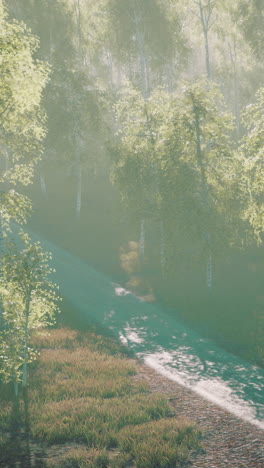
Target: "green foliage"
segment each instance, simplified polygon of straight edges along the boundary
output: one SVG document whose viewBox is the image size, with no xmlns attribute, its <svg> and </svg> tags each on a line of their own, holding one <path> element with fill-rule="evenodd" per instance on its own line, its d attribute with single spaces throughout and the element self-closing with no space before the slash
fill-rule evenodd
<svg viewBox="0 0 264 468">
<path fill-rule="evenodd" d="M 116 113 L 120 127 L 118 134 L 121 138 L 117 153 L 118 155 L 113 171 L 112 180 L 118 184 L 123 196 L 130 208 L 136 215 L 149 213 L 153 209 L 149 195 L 151 195 L 152 175 L 150 168 L 154 158 L 154 129 L 149 121 L 149 101 L 145 101 L 139 92 L 131 87 L 124 90 L 116 107 Z"/>
<path fill-rule="evenodd" d="M 126 58 L 129 54 L 134 56 L 139 53 L 136 33 L 137 27 L 144 38 L 144 47 L 146 54 L 152 58 L 153 62 L 160 65 L 168 60 L 172 57 L 173 39 L 173 33 L 176 35 L 172 28 L 169 19 L 164 13 L 162 2 L 150 0 L 127 0 L 120 2 L 117 0 L 108 0 L 108 5 L 110 16 L 110 30 L 112 34 L 112 38 L 116 53 Z"/>
<path fill-rule="evenodd" d="M 6 167 L 2 172 L 0 182 L 15 186 L 19 184 L 28 185 L 32 180 L 35 166 L 39 159 L 42 151 L 41 143 L 45 135 L 45 122 L 46 118 L 41 106 L 42 93 L 48 79 L 49 68 L 46 63 L 33 59 L 39 44 L 37 39 L 23 23 L 15 21 L 10 22 L 7 17 L 5 5 L 1 0 L 0 5 L 0 45 L 1 49 L 0 66 L 1 79 L 0 86 L 0 153 Z M 11 218 L 19 222 L 24 222 L 30 211 L 30 203 L 27 197 L 20 195 L 13 190 L 8 189 L 1 193 L 0 202 L 2 220 L 6 228 Z"/>
<path fill-rule="evenodd" d="M 13 241 L 9 239 L 1 262 L 0 293 L 3 310 L 0 351 L 1 359 L 0 373 L 5 382 L 13 381 L 20 382 L 26 365 L 36 358 L 36 353 L 29 345 L 29 338 L 32 332 L 50 324 L 54 322 L 55 315 L 58 310 L 56 286 L 48 279 L 53 270 L 49 267 L 50 254 L 43 251 L 39 243 L 32 243 L 30 239 L 25 233 L 21 232 L 20 236 L 24 249 L 19 251 Z"/>
<path fill-rule="evenodd" d="M 19 175 L 17 165 L 29 159 L 32 165 L 32 158 L 37 159 L 39 146 L 45 135 L 45 130 L 43 123 L 45 116 L 40 108 L 43 90 L 48 78 L 48 65 L 34 59 L 34 55 L 39 45 L 36 37 L 31 34 L 24 24 L 14 21 L 8 23 L 2 0 L 0 8 L 1 28 L 0 42 L 1 46 L 1 81 L 0 85 L 1 145 L 2 154 L 6 155 L 10 164 L 14 166 L 13 183 L 17 180 L 21 182 L 25 179 Z M 2 181 L 11 178 L 3 174 Z M 32 166 L 27 169 L 32 173 Z M 27 178 L 24 183 L 28 183 Z"/>
<path fill-rule="evenodd" d="M 264 192 L 263 188 L 264 170 L 263 166 L 264 150 L 264 87 L 257 92 L 256 99 L 256 103 L 249 106 L 244 110 L 243 116 L 243 124 L 248 132 L 242 140 L 240 147 L 239 160 L 241 168 L 241 172 L 240 185 L 244 195 L 244 204 L 243 217 L 250 222 L 253 228 L 259 242 L 261 242 L 261 234 L 264 230 L 264 207 L 263 200 Z"/>
<path fill-rule="evenodd" d="M 236 168 L 236 163 L 233 159 L 231 136 L 233 125 L 232 116 L 226 111 L 222 95 L 214 84 L 202 81 L 191 85 L 186 83 L 177 94 L 169 94 L 161 89 L 157 90 L 145 101 L 139 93 L 130 87 L 124 90 L 116 107 L 119 128 L 118 156 L 114 162 L 112 181 L 117 183 L 130 210 L 139 220 L 142 215 L 158 220 L 161 216 L 168 230 L 174 229 L 175 233 L 180 232 L 192 242 L 195 240 L 204 244 L 204 232 L 210 232 L 214 240 L 214 250 L 220 250 L 223 246 L 240 242 L 234 226 L 239 224 L 241 229 L 242 223 L 239 219 L 239 195 L 234 184 Z M 200 154 L 198 154 L 197 125 L 199 123 L 199 136 Z"/>
<path fill-rule="evenodd" d="M 258 58 L 263 58 L 263 32 L 264 10 L 264 6 L 262 0 L 241 0 L 237 2 L 237 7 L 234 16 L 237 21 L 239 21 L 239 25 L 243 33 L 245 38 L 251 46 Z"/>
<path fill-rule="evenodd" d="M 241 109 L 254 101 L 254 94 L 263 81 L 262 45 L 263 39 L 262 17 L 263 9 L 260 0 L 223 0 L 219 1 L 195 0 L 46 0 L 7 0 L 10 15 L 30 26 L 32 33 L 21 22 L 9 21 L 5 14 L 3 23 L 12 41 L 24 51 L 28 70 L 31 53 L 34 73 L 46 65 L 34 59 L 47 60 L 52 66 L 52 73 L 44 94 L 44 101 L 48 116 L 46 146 L 41 165 L 41 175 L 49 176 L 48 188 L 56 181 L 55 193 L 64 185 L 70 201 L 72 194 L 72 184 L 78 184 L 78 197 L 87 197 L 80 220 L 85 226 L 92 196 L 97 201 L 104 195 L 106 177 L 109 166 L 105 144 L 119 130 L 111 149 L 113 164 L 112 178 L 122 195 L 126 207 L 124 219 L 132 218 L 131 236 L 138 236 L 139 225 L 145 238 L 145 257 L 138 256 L 138 242 L 134 242 L 137 274 L 144 268 L 155 290 L 166 287 L 165 300 L 180 281 L 193 291 L 194 303 L 209 251 L 213 260 L 213 271 L 240 247 L 246 248 L 261 241 L 263 227 L 261 149 L 263 145 L 261 133 L 262 119 L 254 104 L 241 119 Z M 36 133 L 33 129 L 31 137 L 27 131 L 28 145 L 22 133 L 0 135 L 9 140 L 9 146 L 1 146 L 1 152 L 8 163 L 1 178 L 5 184 L 28 184 L 32 178 L 35 162 L 41 152 L 41 137 L 37 142 Z M 1 193 L 2 218 L 7 228 L 12 217 L 24 222 L 30 211 L 30 201 L 9 188 Z M 17 76 L 22 79 L 22 56 L 15 65 L 13 47 L 9 44 L 4 54 L 3 71 L 14 70 L 20 65 Z M 211 84 L 200 79 L 206 72 L 206 54 L 210 68 Z M 20 105 L 28 88 L 28 71 L 24 91 L 14 102 Z M 19 84 L 13 74 L 9 85 L 18 90 Z M 164 275 L 164 264 L 168 266 L 165 286 L 158 275 Z M 34 84 L 33 96 L 28 96 L 28 106 L 37 96 L 37 88 Z M 35 124 L 40 127 L 45 123 L 40 114 L 38 122 L 31 111 Z M 121 221 L 119 231 L 122 238 L 126 222 Z M 10 93 L 3 87 L 1 91 L 6 101 Z M 113 119 L 112 106 L 114 102 L 117 120 Z M 104 188 L 92 179 L 99 176 Z M 40 223 L 44 222 L 43 211 L 38 214 Z M 215 277 L 217 284 L 221 284 L 221 273 Z M 244 124 L 246 136 L 240 142 Z M 13 161 L 13 155 L 21 157 L 18 162 Z M 40 38 L 39 48 L 33 34 Z M 200 150 L 197 137 L 197 125 L 199 129 Z M 250 121 L 259 124 L 250 129 Z M 203 19 L 208 22 L 204 31 Z M 127 79 L 133 85 L 126 87 Z M 7 110 L 3 117 L 10 117 Z M 191 272 L 185 275 L 185 267 Z M 117 212 L 115 221 L 121 217 Z"/>
</svg>

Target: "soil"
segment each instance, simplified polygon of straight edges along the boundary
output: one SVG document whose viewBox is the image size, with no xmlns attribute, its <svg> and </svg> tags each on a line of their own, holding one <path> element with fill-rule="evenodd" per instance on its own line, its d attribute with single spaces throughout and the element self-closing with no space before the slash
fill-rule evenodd
<svg viewBox="0 0 264 468">
<path fill-rule="evenodd" d="M 235 416 L 203 398 L 197 394 L 174 382 L 159 374 L 147 366 L 142 363 L 139 368 L 136 378 L 147 380 L 153 392 L 159 392 L 168 396 L 177 416 L 186 418 L 197 423 L 204 434 L 202 444 L 203 450 L 192 457 L 190 466 L 196 468 L 264 468 L 264 431 L 249 423 L 243 421 Z"/>
</svg>

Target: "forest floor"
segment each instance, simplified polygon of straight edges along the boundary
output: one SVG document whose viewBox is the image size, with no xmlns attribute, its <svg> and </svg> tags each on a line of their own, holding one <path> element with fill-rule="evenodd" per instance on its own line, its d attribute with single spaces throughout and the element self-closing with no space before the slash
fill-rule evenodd
<svg viewBox="0 0 264 468">
<path fill-rule="evenodd" d="M 65 329 L 51 330 L 50 336 L 36 339 L 34 344 L 40 349 L 40 357 L 30 371 L 29 410 L 30 430 L 26 433 L 22 415 L 21 424 L 10 430 L 12 410 L 8 393 L 3 392 L 0 404 L 0 467 L 45 467 L 49 468 L 78 467 L 146 468 L 179 466 L 198 468 L 264 468 L 264 431 L 235 417 L 191 391 L 160 375 L 150 368 L 127 355 L 127 351 L 112 340 L 88 332 L 82 333 Z M 24 409 L 21 403 L 22 414 Z"/>
<path fill-rule="evenodd" d="M 168 398 L 157 392 L 152 392 L 145 378 L 136 378 L 140 366 L 135 359 L 129 358 L 128 351 L 110 338 L 103 337 L 91 332 L 59 328 L 50 330 L 49 334 L 36 337 L 31 344 L 39 350 L 39 356 L 30 369 L 29 379 L 28 399 L 20 398 L 20 411 L 15 414 L 11 394 L 11 387 L 1 388 L 0 415 L 0 467 L 31 467 L 114 468 L 133 467 L 150 468 L 156 466 L 185 466 L 192 451 L 199 451 L 201 434 L 196 425 L 184 418 L 176 418 Z"/>
<path fill-rule="evenodd" d="M 152 392 L 159 392 L 168 397 L 173 407 L 177 417 L 183 417 L 190 419 L 198 425 L 203 434 L 202 446 L 203 450 L 191 457 L 189 465 L 195 468 L 264 468 L 264 431 L 240 419 L 228 412 L 206 400 L 194 392 L 166 378 L 144 364 L 140 364 L 136 378 L 145 379 L 148 383 Z"/>
</svg>

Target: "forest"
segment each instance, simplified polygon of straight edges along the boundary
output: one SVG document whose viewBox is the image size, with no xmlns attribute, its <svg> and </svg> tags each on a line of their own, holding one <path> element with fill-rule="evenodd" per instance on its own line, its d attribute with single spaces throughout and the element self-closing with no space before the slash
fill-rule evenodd
<svg viewBox="0 0 264 468">
<path fill-rule="evenodd" d="M 28 386 L 28 365 L 37 359 L 38 353 L 32 342 L 37 331 L 54 324 L 65 305 L 53 279 L 54 270 L 51 255 L 39 241 L 31 240 L 31 231 L 81 259 L 144 302 L 158 304 L 171 317 L 178 317 L 186 324 L 227 351 L 260 368 L 264 367 L 264 300 L 263 285 L 264 263 L 264 33 L 264 4 L 262 0 L 83 0 L 0 0 L 0 209 L 1 213 L 0 324 L 0 376 L 3 383 L 13 385 L 15 395 Z"/>
</svg>

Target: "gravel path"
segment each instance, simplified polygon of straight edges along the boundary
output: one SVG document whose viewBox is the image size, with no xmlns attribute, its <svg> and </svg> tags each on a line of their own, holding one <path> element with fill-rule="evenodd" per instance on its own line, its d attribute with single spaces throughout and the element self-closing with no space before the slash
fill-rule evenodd
<svg viewBox="0 0 264 468">
<path fill-rule="evenodd" d="M 182 416 L 198 423 L 200 428 L 204 431 L 205 436 L 202 443 L 204 451 L 193 457 L 191 461 L 191 467 L 197 468 L 264 468 L 264 431 L 234 416 L 230 413 L 204 399 L 199 395 L 174 382 L 162 376 L 155 371 L 144 364 L 139 364 L 138 372 L 136 379 L 146 380 L 149 384 L 152 391 L 161 393 L 168 395 L 177 416 Z"/>
</svg>

